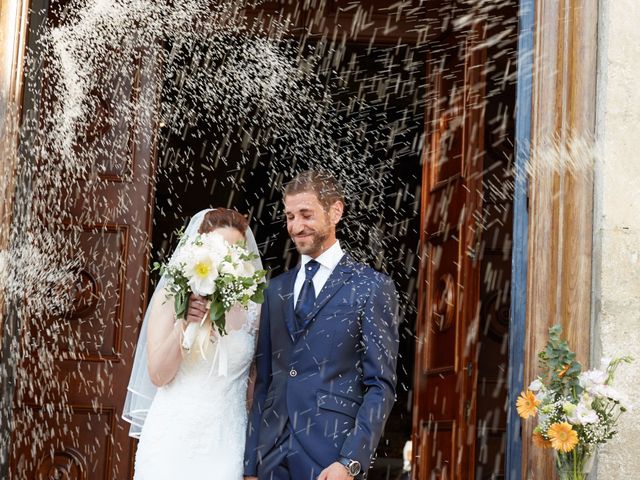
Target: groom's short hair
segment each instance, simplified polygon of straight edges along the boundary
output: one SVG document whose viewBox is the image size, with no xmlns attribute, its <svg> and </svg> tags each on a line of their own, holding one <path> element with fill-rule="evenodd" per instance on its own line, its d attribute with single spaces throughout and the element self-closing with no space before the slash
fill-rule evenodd
<svg viewBox="0 0 640 480">
<path fill-rule="evenodd" d="M 284 186 L 284 196 L 297 194 L 306 192 L 315 194 L 322 205 L 327 210 L 337 201 L 344 202 L 344 194 L 341 186 L 334 176 L 327 172 L 316 170 L 307 170 L 298 174 L 289 182 Z"/>
</svg>

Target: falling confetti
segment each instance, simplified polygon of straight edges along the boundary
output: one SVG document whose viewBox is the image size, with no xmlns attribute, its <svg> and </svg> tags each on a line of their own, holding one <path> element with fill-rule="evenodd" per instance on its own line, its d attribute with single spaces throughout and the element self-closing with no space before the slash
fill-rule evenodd
<svg viewBox="0 0 640 480">
<path fill-rule="evenodd" d="M 338 235 L 355 258 L 392 275 L 401 297 L 401 347 L 398 362 L 398 398 L 372 478 L 386 478 L 385 456 L 401 460 L 404 443 L 411 435 L 415 343 L 425 340 L 415 337 L 420 259 L 420 217 L 451 210 L 447 199 L 421 213 L 423 166 L 430 120 L 426 117 L 431 97 L 426 62 L 445 53 L 433 40 L 435 31 L 462 31 L 482 23 L 487 34 L 477 48 L 489 51 L 484 65 L 485 151 L 482 185 L 483 208 L 473 214 L 481 235 L 478 248 L 467 253 L 481 261 L 481 303 L 478 333 L 480 365 L 494 372 L 478 382 L 483 396 L 505 402 L 511 242 L 517 5 L 507 0 L 460 2 L 469 12 L 461 17 L 446 1 L 437 9 L 428 2 L 390 2 L 377 13 L 360 2 L 342 2 L 329 14 L 330 2 L 299 2 L 290 15 L 261 15 L 259 2 L 183 0 L 74 0 L 66 3 L 54 2 L 54 10 L 27 62 L 28 92 L 42 101 L 24 120 L 10 248 L 0 253 L 0 285 L 11 307 L 12 322 L 6 322 L 2 377 L 16 377 L 16 402 L 36 399 L 42 410 L 21 410 L 34 429 L 15 437 L 13 448 L 40 449 L 53 436 L 43 418 L 56 412 L 62 429 L 74 413 L 68 401 L 68 384 L 59 384 L 59 359 L 76 359 L 100 349 L 113 330 L 112 315 L 94 316 L 80 328 L 69 328 L 68 311 L 104 305 L 116 310 L 120 260 L 101 233 L 107 209 L 113 217 L 148 198 L 136 189 L 114 200 L 100 191 L 132 150 L 132 131 L 156 150 L 155 203 L 145 207 L 152 212 L 151 258 L 162 259 L 176 246 L 173 232 L 197 211 L 208 206 L 229 206 L 249 214 L 266 264 L 274 276 L 295 264 L 297 255 L 284 230 L 281 186 L 302 169 L 319 168 L 334 172 L 344 186 L 348 207 Z M 505 405 L 493 405 L 478 413 L 478 468 L 486 474 L 499 471 L 505 448 L 490 450 L 498 456 L 487 459 L 488 443 L 504 420 Z M 585 170 L 591 165 L 588 147 L 577 143 L 566 148 L 544 149 L 527 171 L 534 176 L 539 168 Z M 113 382 L 106 370 L 90 378 L 80 367 L 64 374 L 95 399 L 112 394 Z M 99 289 L 92 289 L 82 269 L 91 263 L 112 267 Z M 85 246 L 77 219 L 95 229 L 92 247 Z M 102 447 L 97 439 L 95 445 L 74 445 L 88 458 Z M 88 415 L 87 428 L 102 428 L 96 401 L 96 411 Z M 5 398 L 3 418 L 10 418 L 11 400 Z M 138 319 L 129 319 L 128 329 L 136 328 Z M 455 226 L 460 211 L 447 220 Z M 375 39 L 397 35 L 392 42 Z M 36 362 L 39 378 L 31 377 Z M 142 237 L 132 232 L 132 243 Z"/>
</svg>

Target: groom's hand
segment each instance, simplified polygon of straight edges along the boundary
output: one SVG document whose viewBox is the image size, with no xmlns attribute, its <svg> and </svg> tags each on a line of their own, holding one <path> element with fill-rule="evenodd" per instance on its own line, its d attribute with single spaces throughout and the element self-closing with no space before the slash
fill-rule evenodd
<svg viewBox="0 0 640 480">
<path fill-rule="evenodd" d="M 189 301 L 186 321 L 200 323 L 207 312 L 207 302 L 206 298 L 197 295 L 192 293 L 189 298 Z"/>
<path fill-rule="evenodd" d="M 252 476 L 244 476 L 244 480 L 258 480 L 258 477 Z"/>
<path fill-rule="evenodd" d="M 348 473 L 344 465 L 338 462 L 334 462 L 322 471 L 318 477 L 318 480 L 351 480 L 352 478 Z"/>
</svg>

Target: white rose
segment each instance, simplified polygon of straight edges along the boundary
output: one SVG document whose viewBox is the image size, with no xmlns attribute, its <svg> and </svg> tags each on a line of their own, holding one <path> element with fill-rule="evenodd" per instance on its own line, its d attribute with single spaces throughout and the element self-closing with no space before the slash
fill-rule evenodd
<svg viewBox="0 0 640 480">
<path fill-rule="evenodd" d="M 236 267 L 231 263 L 226 261 L 224 261 L 220 263 L 220 273 L 225 274 L 227 274 L 235 276 L 237 275 L 236 271 Z"/>
<path fill-rule="evenodd" d="M 598 385 L 593 388 L 593 395 L 600 397 L 605 397 L 620 403 L 624 407 L 629 409 L 631 405 L 627 397 L 623 393 L 608 385 Z"/>
<path fill-rule="evenodd" d="M 544 390 L 538 391 L 540 392 L 535 393 L 535 398 L 543 404 L 547 397 L 547 392 Z"/>
<path fill-rule="evenodd" d="M 256 293 L 257 289 L 257 284 L 252 284 L 252 285 L 248 287 L 244 290 L 244 294 L 250 297 L 254 295 Z"/>
<path fill-rule="evenodd" d="M 528 389 L 534 393 L 537 392 L 543 388 L 543 384 L 541 380 L 539 378 L 530 383 Z"/>
<path fill-rule="evenodd" d="M 186 263 L 188 256 L 188 247 L 185 246 L 178 249 L 174 254 L 168 263 L 168 266 L 172 268 L 179 268 L 182 263 Z"/>
<path fill-rule="evenodd" d="M 597 370 L 590 370 L 580 374 L 579 378 L 579 382 L 582 387 L 588 392 L 593 394 L 594 390 L 599 387 L 604 385 L 608 377 L 607 373 L 603 371 Z"/>
<path fill-rule="evenodd" d="M 255 273 L 256 272 L 256 268 L 255 267 L 251 261 L 246 261 L 242 262 L 242 269 L 243 271 L 242 276 L 248 277 L 252 277 Z"/>
<path fill-rule="evenodd" d="M 228 244 L 220 234 L 213 232 L 202 234 L 201 238 L 203 245 L 217 261 L 219 263 L 227 255 L 228 251 Z"/>
<path fill-rule="evenodd" d="M 573 424 L 585 425 L 586 424 L 596 423 L 600 420 L 595 410 L 592 409 L 589 401 L 589 404 L 584 403 L 581 401 L 576 408 L 568 418 L 569 422 Z"/>
<path fill-rule="evenodd" d="M 241 253 L 238 246 L 234 245 L 235 246 L 227 251 L 229 252 L 227 252 L 231 259 L 231 262 L 235 265 L 237 265 L 241 263 L 241 259 L 240 257 Z"/>
</svg>

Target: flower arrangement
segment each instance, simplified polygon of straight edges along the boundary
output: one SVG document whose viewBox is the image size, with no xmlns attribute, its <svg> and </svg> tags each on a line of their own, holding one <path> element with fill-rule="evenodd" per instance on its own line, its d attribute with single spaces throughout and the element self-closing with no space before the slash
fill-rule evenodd
<svg viewBox="0 0 640 480">
<path fill-rule="evenodd" d="M 209 319 L 220 335 L 226 335 L 225 315 L 236 303 L 246 308 L 250 301 L 261 304 L 264 300 L 264 290 L 266 286 L 264 279 L 266 272 L 255 268 L 252 261 L 257 257 L 240 244 L 228 244 L 221 235 L 212 232 L 200 234 L 194 237 L 188 237 L 180 233 L 180 241 L 176 252 L 167 264 L 155 263 L 153 269 L 158 270 L 167 280 L 165 288 L 174 299 L 175 312 L 178 319 L 184 319 L 188 308 L 189 298 L 192 292 L 209 300 Z M 193 338 L 185 338 L 184 347 L 189 349 Z M 185 337 L 192 337 L 196 332 L 185 332 Z"/>
<path fill-rule="evenodd" d="M 519 397 L 516 404 L 518 414 L 524 419 L 538 416 L 538 423 L 533 432 L 533 443 L 539 447 L 554 449 L 557 469 L 561 480 L 584 480 L 590 469 L 590 461 L 597 445 L 605 443 L 616 434 L 616 426 L 620 416 L 629 408 L 629 403 L 625 396 L 612 386 L 616 369 L 621 362 L 631 363 L 632 358 L 627 356 L 613 359 L 603 359 L 601 369 L 584 371 L 565 341 L 561 339 L 562 327 L 557 325 L 550 328 L 548 341 L 545 348 L 538 354 L 543 374 L 535 379 Z"/>
</svg>

